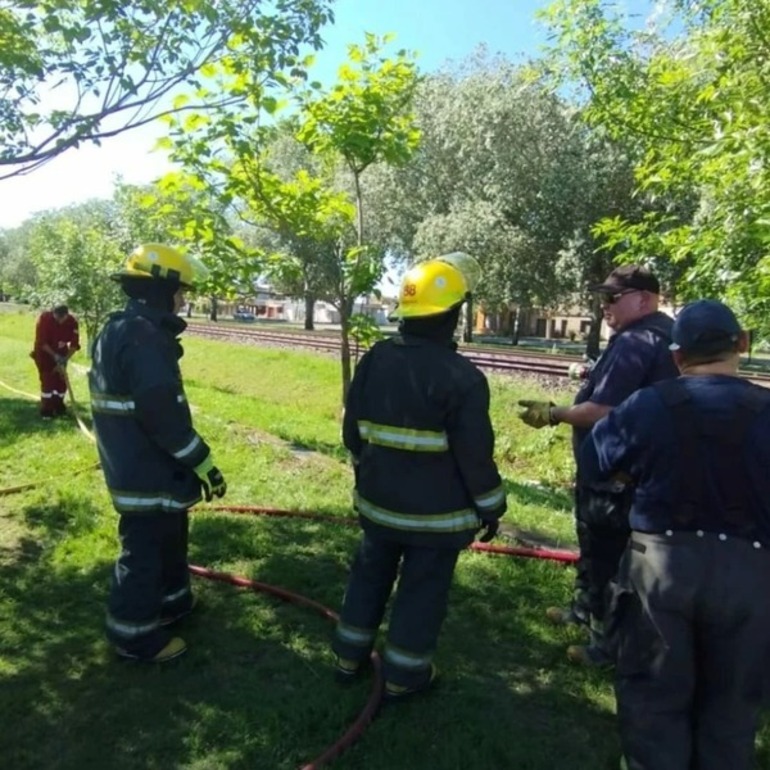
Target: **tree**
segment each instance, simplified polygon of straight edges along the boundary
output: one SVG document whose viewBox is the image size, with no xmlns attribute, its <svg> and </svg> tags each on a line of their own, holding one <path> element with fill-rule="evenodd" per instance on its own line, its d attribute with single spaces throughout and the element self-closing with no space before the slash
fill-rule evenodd
<svg viewBox="0 0 770 770">
<path fill-rule="evenodd" d="M 595 235 L 631 262 L 656 253 L 682 271 L 678 289 L 681 298 L 713 295 L 726 297 L 740 307 L 749 321 L 768 332 L 769 286 L 764 277 L 770 268 L 770 77 L 770 4 L 765 0 L 707 0 L 697 3 L 675 1 L 675 24 L 654 29 L 635 30 L 606 4 L 597 0 L 562 0 L 551 5 L 546 16 L 555 36 L 550 70 L 560 74 L 558 81 L 583 84 L 584 118 L 614 137 L 637 147 L 636 193 L 664 203 L 636 220 L 620 215 L 598 224 Z"/>
<path fill-rule="evenodd" d="M 356 247 L 347 250 L 341 263 L 339 288 L 336 300 L 340 315 L 341 335 L 342 397 L 344 403 L 352 375 L 349 340 L 349 323 L 356 297 L 371 292 L 384 271 L 384 265 L 366 244 L 364 225 L 365 220 L 361 179 L 364 172 L 377 161 L 394 166 L 404 165 L 419 145 L 420 134 L 415 125 L 412 104 L 418 80 L 414 57 L 401 49 L 392 60 L 381 56 L 381 48 L 391 40 L 390 36 L 380 38 L 367 33 L 364 46 L 349 45 L 349 62 L 340 67 L 338 72 L 339 82 L 326 94 L 306 94 L 301 101 L 303 121 L 297 137 L 320 156 L 341 157 L 352 179 L 356 214 Z"/>
<path fill-rule="evenodd" d="M 266 265 L 267 277 L 279 291 L 291 296 L 302 297 L 305 303 L 305 330 L 313 330 L 315 302 L 319 299 L 334 298 L 338 279 L 337 248 L 352 226 L 351 210 L 343 195 L 337 212 L 329 205 L 334 196 L 321 196 L 320 180 L 326 173 L 320 158 L 309 151 L 296 137 L 297 120 L 286 120 L 279 123 L 266 141 L 262 168 L 276 176 L 271 182 L 278 185 L 278 194 L 259 196 L 271 213 L 260 218 L 259 211 L 252 212 L 254 232 L 265 253 L 274 255 Z M 302 209 L 302 196 L 306 197 L 305 217 L 297 218 L 297 208 Z M 327 178 L 327 192 L 331 192 L 332 178 Z M 291 205 L 296 211 L 279 210 Z"/>
<path fill-rule="evenodd" d="M 29 256 L 27 246 L 29 223 L 25 223 L 16 228 L 0 231 L 0 294 L 12 296 L 17 299 L 25 300 L 29 298 L 29 291 L 37 282 L 36 268 Z"/>
<path fill-rule="evenodd" d="M 66 303 L 77 313 L 88 337 L 92 342 L 106 314 L 121 304 L 119 286 L 107 277 L 120 267 L 126 258 L 126 247 L 120 237 L 116 213 L 113 205 L 107 201 L 92 201 L 79 205 L 38 215 L 30 222 L 26 247 L 37 271 L 37 282 L 31 297 L 35 304 L 43 306 Z"/>
<path fill-rule="evenodd" d="M 233 296 L 243 292 L 251 293 L 253 277 L 260 271 L 262 263 L 259 250 L 249 249 L 235 232 L 224 204 L 216 198 L 212 198 L 200 181 L 185 173 L 172 173 L 155 184 L 141 188 L 121 185 L 116 189 L 115 198 L 124 232 L 134 244 L 151 241 L 170 242 L 195 251 L 204 261 L 210 275 L 205 283 L 195 287 L 198 292 L 209 297 L 210 320 L 216 321 L 218 316 L 218 295 Z"/>
<path fill-rule="evenodd" d="M 375 231 L 391 235 L 387 246 L 395 253 L 409 257 L 462 250 L 480 258 L 484 276 L 477 295 L 489 312 L 507 312 L 509 305 L 555 307 L 573 296 L 580 285 L 578 273 L 563 271 L 559 255 L 573 243 L 584 226 L 585 200 L 594 193 L 587 189 L 586 134 L 568 103 L 541 88 L 528 67 L 516 66 L 502 57 L 490 57 L 483 49 L 455 68 L 424 78 L 414 102 L 423 141 L 412 160 L 400 169 L 375 169 L 365 190 L 376 213 Z"/>
<path fill-rule="evenodd" d="M 302 46 L 321 47 L 320 26 L 333 19 L 329 0 L 277 0 L 268 7 L 259 0 L 145 0 L 139 4 L 105 0 L 90 3 L 79 0 L 22 1 L 0 3 L 0 179 L 28 172 L 66 150 L 88 141 L 97 142 L 170 113 L 233 109 L 254 98 L 253 84 L 267 85 L 277 72 L 294 67 Z M 248 78 L 237 63 L 249 62 Z M 230 85 L 225 91 L 218 90 L 224 81 Z"/>
<path fill-rule="evenodd" d="M 265 114 L 274 115 L 282 103 L 261 91 L 248 112 L 217 112 L 214 120 L 193 114 L 193 120 L 172 121 L 171 143 L 176 161 L 224 207 L 230 207 L 242 220 L 275 233 L 283 246 L 273 256 L 270 267 L 285 279 L 297 274 L 297 264 L 308 265 L 311 258 L 323 255 L 321 274 L 329 286 L 328 298 L 340 312 L 342 332 L 341 359 L 343 400 L 351 379 L 349 321 L 356 297 L 371 292 L 383 270 L 383 255 L 366 248 L 360 177 L 375 162 L 399 163 L 407 159 L 420 137 L 411 125 L 410 102 L 417 78 L 415 66 L 405 51 L 389 59 L 379 53 L 386 41 L 367 34 L 365 45 L 349 47 L 349 61 L 339 69 L 339 82 L 325 94 L 316 82 L 298 98 L 297 136 L 317 159 L 308 169 L 299 165 L 283 176 L 273 170 L 267 147 L 276 139 L 276 127 L 259 125 Z M 352 193 L 337 182 L 340 163 L 350 173 Z M 234 269 L 242 257 L 234 254 L 230 263 Z M 245 72 L 249 62 L 236 62 Z M 298 66 L 310 66 L 312 60 L 303 60 Z M 303 69 L 293 83 L 302 81 Z"/>
</svg>

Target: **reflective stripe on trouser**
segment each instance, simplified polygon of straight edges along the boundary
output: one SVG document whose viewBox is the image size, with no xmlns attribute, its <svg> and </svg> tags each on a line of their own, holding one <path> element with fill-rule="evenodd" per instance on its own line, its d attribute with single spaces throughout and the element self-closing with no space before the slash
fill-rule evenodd
<svg viewBox="0 0 770 770">
<path fill-rule="evenodd" d="M 616 673 L 616 699 L 622 746 L 629 770 L 680 770 L 694 766 L 701 770 L 749 770 L 754 767 L 754 745 L 770 651 L 770 605 L 763 591 L 770 582 L 770 551 L 744 540 L 707 533 L 674 532 L 672 536 L 634 533 L 617 580 L 626 590 L 617 607 L 619 651 Z"/>
<path fill-rule="evenodd" d="M 430 666 L 447 609 L 449 592 L 459 551 L 451 549 L 405 546 L 399 579 L 393 604 L 384 654 L 383 668 L 386 681 L 396 686 L 413 687 L 422 683 Z"/>
<path fill-rule="evenodd" d="M 175 614 L 189 608 L 192 602 L 187 565 L 188 518 L 187 511 L 177 512 L 156 511 L 139 516 L 125 515 L 120 517 L 119 529 L 122 551 L 115 564 L 108 604 L 106 630 L 109 641 L 133 654 L 142 657 L 153 657 L 170 639 L 169 631 L 159 626 L 161 613 Z"/>
<path fill-rule="evenodd" d="M 364 533 L 352 565 L 339 622 L 336 629 L 332 645 L 336 654 L 346 659 L 361 662 L 369 656 L 390 595 L 395 581 L 403 547 L 394 542 L 375 539 Z"/>
<path fill-rule="evenodd" d="M 64 377 L 58 369 L 53 368 L 53 364 L 50 366 L 41 367 L 38 363 L 38 370 L 40 378 L 41 390 L 40 412 L 44 415 L 54 415 L 63 412 L 63 399 L 66 394 L 66 382 Z"/>
<path fill-rule="evenodd" d="M 409 687 L 421 682 L 431 661 L 446 612 L 448 594 L 459 550 L 448 548 L 429 548 L 403 544 L 364 533 L 352 567 L 340 617 L 340 623 L 333 642 L 334 652 L 347 659 L 361 661 L 369 655 L 371 643 L 364 645 L 363 635 L 355 640 L 340 634 L 339 629 L 356 629 L 372 636 L 380 624 L 400 566 L 401 571 L 391 612 L 384 664 L 386 678 L 390 683 Z"/>
</svg>

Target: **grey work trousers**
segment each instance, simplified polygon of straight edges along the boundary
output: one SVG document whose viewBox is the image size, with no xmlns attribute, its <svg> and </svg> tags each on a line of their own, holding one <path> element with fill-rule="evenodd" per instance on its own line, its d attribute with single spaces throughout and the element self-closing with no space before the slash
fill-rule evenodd
<svg viewBox="0 0 770 770">
<path fill-rule="evenodd" d="M 753 766 L 755 735 L 770 659 L 770 603 L 767 599 L 767 588 L 770 583 L 770 551 L 747 540 L 709 533 L 682 532 L 651 534 L 633 533 L 619 572 L 616 596 L 618 659 L 616 674 L 616 698 L 622 746 L 629 770 L 750 770 Z"/>
</svg>

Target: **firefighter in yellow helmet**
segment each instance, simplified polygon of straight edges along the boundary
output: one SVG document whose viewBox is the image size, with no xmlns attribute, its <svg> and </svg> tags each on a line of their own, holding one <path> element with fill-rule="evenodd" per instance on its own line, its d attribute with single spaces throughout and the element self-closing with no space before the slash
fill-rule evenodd
<svg viewBox="0 0 770 770">
<path fill-rule="evenodd" d="M 111 315 L 95 339 L 89 385 L 99 456 L 113 505 L 120 517 L 119 534 L 122 549 L 114 567 L 106 620 L 107 635 L 120 657 L 152 662 L 166 662 L 186 652 L 185 641 L 171 634 L 169 626 L 189 613 L 194 605 L 187 566 L 188 509 L 204 496 L 208 500 L 225 494 L 226 484 L 220 471 L 214 465 L 209 447 L 193 427 L 178 362 L 184 352 L 177 338 L 187 325 L 177 314 L 184 301 L 184 292 L 206 279 L 207 271 L 198 260 L 164 244 L 147 243 L 138 247 L 128 258 L 123 268 L 113 276 L 129 299 L 125 309 Z"/>
<path fill-rule="evenodd" d="M 458 353 L 453 338 L 462 305 L 475 286 L 480 273 L 477 261 L 464 254 L 453 254 L 418 263 L 405 274 L 394 316 L 400 320 L 399 336 L 376 343 L 358 365 L 347 397 L 343 428 L 344 443 L 352 455 L 355 474 L 355 499 L 363 536 L 353 564 L 332 646 L 337 656 L 336 676 L 340 682 L 353 681 L 369 658 L 396 576 L 400 573 L 384 651 L 385 700 L 397 702 L 426 689 L 435 681 L 434 652 L 447 607 L 448 595 L 458 554 L 481 531 L 485 541 L 493 538 L 506 507 L 506 495 L 493 458 L 494 435 L 488 412 L 490 396 L 486 378 L 469 360 Z"/>
</svg>

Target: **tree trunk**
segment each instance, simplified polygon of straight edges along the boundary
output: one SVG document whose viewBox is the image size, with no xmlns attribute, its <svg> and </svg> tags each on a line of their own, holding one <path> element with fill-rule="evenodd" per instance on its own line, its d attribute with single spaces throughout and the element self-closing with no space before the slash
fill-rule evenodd
<svg viewBox="0 0 770 770">
<path fill-rule="evenodd" d="M 603 318 L 603 312 L 600 306 L 597 298 L 594 302 L 592 310 L 592 320 L 588 335 L 586 342 L 586 356 L 591 359 L 598 358 L 600 351 L 600 338 L 601 326 Z"/>
<path fill-rule="evenodd" d="M 347 300 L 340 303 L 340 313 L 341 335 L 340 357 L 342 374 L 342 403 L 344 408 L 352 377 L 349 329 L 349 321 L 350 311 Z"/>
<path fill-rule="evenodd" d="M 192 316 L 193 304 L 189 301 L 187 307 L 187 312 L 186 314 L 187 318 L 191 318 Z"/>
<path fill-rule="evenodd" d="M 305 306 L 305 310 L 304 329 L 308 331 L 314 331 L 314 307 L 316 299 L 313 295 L 308 293 L 304 296 Z"/>
<path fill-rule="evenodd" d="M 513 346 L 517 346 L 519 344 L 520 328 L 521 313 L 520 309 L 517 307 L 511 311 L 511 341 Z"/>
<path fill-rule="evenodd" d="M 217 321 L 218 309 L 218 301 L 216 297 L 213 296 L 209 299 L 211 300 L 210 315 L 210 321 Z"/>
<path fill-rule="evenodd" d="M 473 301 L 470 295 L 465 304 L 464 312 L 464 320 L 462 340 L 466 343 L 471 343 L 473 340 Z"/>
</svg>

